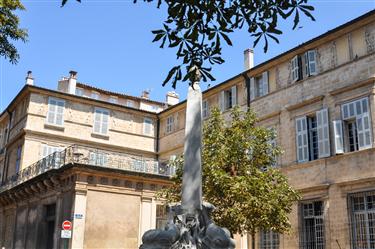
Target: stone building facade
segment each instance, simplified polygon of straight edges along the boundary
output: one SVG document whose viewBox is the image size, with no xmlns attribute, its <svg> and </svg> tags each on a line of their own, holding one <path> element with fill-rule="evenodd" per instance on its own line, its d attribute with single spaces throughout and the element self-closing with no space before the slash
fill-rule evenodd
<svg viewBox="0 0 375 249">
<path fill-rule="evenodd" d="M 2 183 L 0 194 L 0 245 L 6 248 L 136 248 L 144 231 L 163 224 L 164 215 L 161 203 L 155 197 L 155 191 L 168 185 L 172 170 L 165 162 L 183 152 L 185 113 L 186 101 L 178 103 L 178 95 L 168 92 L 166 104 L 147 99 L 147 92 L 140 98 L 109 92 L 77 82 L 76 73 L 71 71 L 70 76 L 59 81 L 57 92 L 32 85 L 32 76 L 28 76 L 26 85 L 0 116 L 0 168 Z M 203 92 L 203 116 L 208 119 L 211 107 L 218 106 L 228 121 L 231 107 L 238 105 L 244 110 L 251 108 L 257 113 L 260 125 L 275 129 L 278 135 L 276 143 L 285 150 L 277 165 L 288 177 L 291 185 L 302 193 L 303 199 L 295 205 L 291 214 L 292 229 L 289 234 L 280 235 L 269 231 L 260 231 L 256 242 L 258 249 L 366 249 L 375 248 L 375 54 L 375 12 L 372 11 L 261 64 L 250 68 L 228 80 Z M 62 220 L 71 220 L 73 224 L 72 239 L 60 239 Z M 237 248 L 248 248 L 251 242 L 247 236 L 237 236 Z"/>
</svg>

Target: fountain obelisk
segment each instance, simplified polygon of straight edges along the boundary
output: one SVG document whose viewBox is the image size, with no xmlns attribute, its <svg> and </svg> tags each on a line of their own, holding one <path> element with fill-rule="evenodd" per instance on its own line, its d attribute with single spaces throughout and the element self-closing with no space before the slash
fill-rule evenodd
<svg viewBox="0 0 375 249">
<path fill-rule="evenodd" d="M 199 86 L 199 82 L 194 82 L 189 88 L 188 92 L 186 112 L 185 140 L 184 149 L 184 164 L 183 171 L 182 194 L 182 209 L 191 215 L 196 214 L 202 210 L 202 168 L 201 159 L 202 137 L 202 94 Z"/>
<path fill-rule="evenodd" d="M 194 66 L 190 69 L 197 72 L 191 79 L 191 84 L 189 87 L 187 100 L 185 133 L 184 154 L 183 180 L 182 185 L 182 200 L 181 205 L 168 206 L 168 222 L 164 230 L 157 229 L 149 230 L 143 235 L 141 249 L 232 249 L 235 247 L 234 240 L 230 238 L 230 234 L 227 229 L 216 226 L 210 218 L 210 214 L 213 210 L 214 206 L 208 203 L 202 203 L 202 164 L 201 160 L 202 140 L 202 93 L 199 86 L 200 77 L 198 69 Z"/>
</svg>

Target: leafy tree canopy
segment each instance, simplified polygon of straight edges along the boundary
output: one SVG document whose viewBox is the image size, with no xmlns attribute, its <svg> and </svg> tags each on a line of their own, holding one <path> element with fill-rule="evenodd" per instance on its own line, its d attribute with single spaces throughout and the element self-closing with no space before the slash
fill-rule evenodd
<svg viewBox="0 0 375 249">
<path fill-rule="evenodd" d="M 12 42 L 13 41 L 21 40 L 22 42 L 26 41 L 28 36 L 26 30 L 19 27 L 19 18 L 14 12 L 18 10 L 23 10 L 25 9 L 20 0 L 0 0 L 0 56 L 1 56 L 8 60 L 12 63 L 17 63 L 18 59 L 19 59 L 19 55 L 16 48 Z"/>
<path fill-rule="evenodd" d="M 177 59 L 180 63 L 171 69 L 163 83 L 163 87 L 169 81 L 174 89 L 178 81 L 191 81 L 191 78 L 199 72 L 202 77 L 203 81 L 212 80 L 216 80 L 211 73 L 211 66 L 215 64 L 221 64 L 225 61 L 222 56 L 222 44 L 233 45 L 229 34 L 236 30 L 245 28 L 255 38 L 254 43 L 254 48 L 262 38 L 264 41 L 264 51 L 267 51 L 269 44 L 269 39 L 279 42 L 277 36 L 283 33 L 278 27 L 280 18 L 287 19 L 294 16 L 293 23 L 294 21 L 293 29 L 295 29 L 300 21 L 300 12 L 311 19 L 315 20 L 311 13 L 315 9 L 310 5 L 308 5 L 308 0 L 198 0 L 142 0 L 145 2 L 155 2 L 158 8 L 164 3 L 167 7 L 167 11 L 168 15 L 161 28 L 162 29 L 152 31 L 155 36 L 153 42 L 159 42 L 161 48 L 167 47 L 176 49 Z M 67 0 L 62 0 L 62 5 L 66 4 Z M 194 70 L 189 70 L 195 65 Z M 140 0 L 133 0 L 135 3 Z"/>
<path fill-rule="evenodd" d="M 274 165 L 277 157 L 281 154 L 281 149 L 271 142 L 275 137 L 275 131 L 256 125 L 257 120 L 254 113 L 250 110 L 246 112 L 241 112 L 237 106 L 232 112 L 230 126 L 226 124 L 218 109 L 214 109 L 211 114 L 211 118 L 204 124 L 203 148 L 202 153 L 203 175 L 203 189 L 204 199 L 217 207 L 212 217 L 219 226 L 226 227 L 233 233 L 242 233 L 247 232 L 253 235 L 259 229 L 276 231 L 281 233 L 287 231 L 290 227 L 288 216 L 292 209 L 293 203 L 299 199 L 299 194 L 289 186 L 287 179 Z M 181 157 L 171 163 L 177 168 L 177 175 L 172 179 L 173 187 L 162 190 L 159 195 L 171 202 L 180 201 L 181 191 L 183 158 Z"/>
</svg>

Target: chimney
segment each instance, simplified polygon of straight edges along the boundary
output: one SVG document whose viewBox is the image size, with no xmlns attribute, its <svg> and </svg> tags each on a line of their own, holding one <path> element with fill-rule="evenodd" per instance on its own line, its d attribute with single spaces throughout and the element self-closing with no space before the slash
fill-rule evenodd
<svg viewBox="0 0 375 249">
<path fill-rule="evenodd" d="M 176 92 L 172 91 L 168 92 L 167 91 L 166 98 L 166 103 L 169 105 L 174 105 L 179 103 L 179 96 Z"/>
<path fill-rule="evenodd" d="M 68 87 L 68 93 L 73 94 L 75 94 L 76 89 L 77 77 L 77 72 L 73 71 L 71 71 L 69 72 Z"/>
<path fill-rule="evenodd" d="M 253 50 L 249 48 L 244 51 L 244 67 L 245 71 L 250 69 L 254 67 L 254 52 Z"/>
<path fill-rule="evenodd" d="M 32 71 L 28 71 L 27 73 L 26 80 L 26 85 L 34 85 L 34 78 L 32 76 Z"/>
<path fill-rule="evenodd" d="M 150 96 L 150 91 L 148 90 L 144 90 L 143 92 L 142 90 L 141 98 L 148 99 L 150 98 L 149 94 Z"/>
</svg>

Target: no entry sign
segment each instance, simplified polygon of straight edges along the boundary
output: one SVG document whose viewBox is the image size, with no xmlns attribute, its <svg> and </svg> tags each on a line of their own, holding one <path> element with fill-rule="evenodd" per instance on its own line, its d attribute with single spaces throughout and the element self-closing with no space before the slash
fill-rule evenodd
<svg viewBox="0 0 375 249">
<path fill-rule="evenodd" d="M 62 224 L 62 229 L 65 230 L 71 230 L 72 229 L 72 225 L 71 221 L 67 220 L 65 220 Z"/>
</svg>

